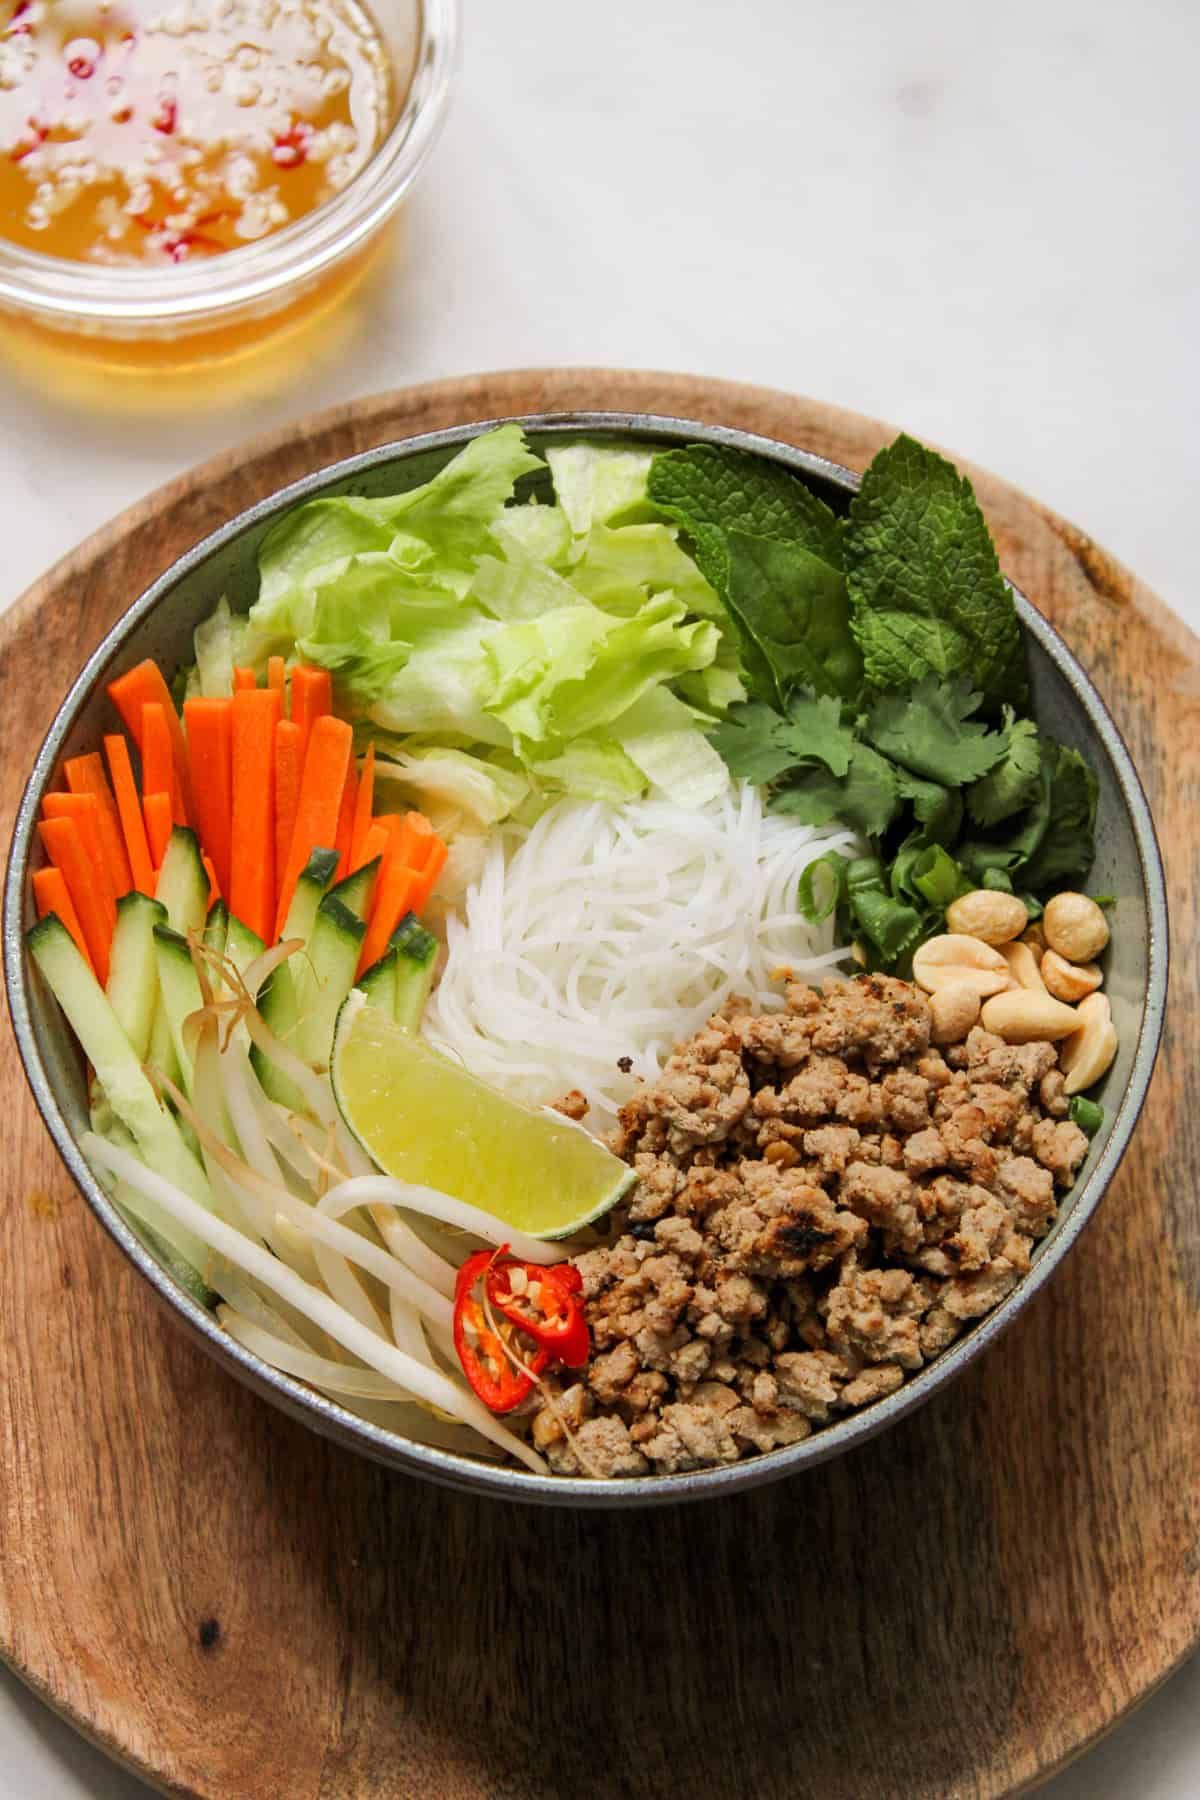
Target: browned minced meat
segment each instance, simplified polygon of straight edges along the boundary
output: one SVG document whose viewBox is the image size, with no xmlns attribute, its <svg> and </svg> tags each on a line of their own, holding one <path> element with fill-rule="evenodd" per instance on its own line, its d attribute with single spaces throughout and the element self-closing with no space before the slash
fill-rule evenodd
<svg viewBox="0 0 1200 1800">
<path fill-rule="evenodd" d="M 622 1111 L 614 1148 L 637 1171 L 637 1184 L 612 1216 L 610 1241 L 577 1257 L 593 1343 L 589 1366 L 533 1418 L 533 1439 L 558 1472 L 613 1477 L 714 1467 L 800 1440 L 844 1413 L 893 1392 L 1015 1287 L 1088 1150 L 1086 1136 L 1067 1118 L 1052 1044 L 1009 1045 L 978 1028 L 945 1055 L 930 1046 L 930 1009 L 920 989 L 890 977 L 870 976 L 823 986 L 788 985 L 785 1010 L 761 1017 L 736 998 L 672 1055 L 656 1083 L 640 1086 Z"/>
</svg>

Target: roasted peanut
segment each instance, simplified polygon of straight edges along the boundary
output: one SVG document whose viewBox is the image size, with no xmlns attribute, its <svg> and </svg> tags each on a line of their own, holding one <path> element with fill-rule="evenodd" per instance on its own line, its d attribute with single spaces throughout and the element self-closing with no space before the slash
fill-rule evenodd
<svg viewBox="0 0 1200 1800">
<path fill-rule="evenodd" d="M 1028 915 L 1024 904 L 1012 894 L 980 888 L 957 898 L 946 909 L 946 924 L 951 933 L 972 936 L 990 945 L 999 946 L 1017 938 L 1027 927 Z"/>
<path fill-rule="evenodd" d="M 1081 1001 L 1100 987 L 1103 979 L 1102 972 L 1096 962 L 1080 965 L 1070 962 L 1054 950 L 1047 950 L 1041 965 L 1041 975 L 1046 989 L 1058 999 L 1071 1004 Z"/>
<path fill-rule="evenodd" d="M 992 1032 L 1010 1044 L 1062 1040 L 1077 1031 L 1079 1022 L 1076 1012 L 1046 992 L 1019 989 L 992 996 L 982 1007 L 981 1022 L 985 1030 Z"/>
<path fill-rule="evenodd" d="M 952 982 L 933 991 L 929 1003 L 933 1020 L 931 1039 L 934 1044 L 942 1046 L 963 1042 L 980 1017 L 981 998 L 977 989 L 964 982 Z"/>
<path fill-rule="evenodd" d="M 1012 983 L 1007 964 L 997 949 L 972 936 L 951 933 L 937 936 L 920 946 L 913 957 L 913 976 L 918 985 L 930 993 L 953 984 L 970 985 L 980 997 L 1000 993 Z"/>
<path fill-rule="evenodd" d="M 1046 947 L 1044 935 L 1040 921 L 1030 926 L 1023 934 L 1020 941 L 1030 949 L 1036 961 L 1040 963 Z"/>
<path fill-rule="evenodd" d="M 1030 945 L 1023 941 L 1018 941 L 999 946 L 1001 953 L 1009 967 L 1010 973 L 1019 988 L 1037 992 L 1046 992 L 1046 986 L 1039 969 L 1039 962 Z"/>
<path fill-rule="evenodd" d="M 1056 895 L 1047 903 L 1042 922 L 1046 945 L 1071 963 L 1084 964 L 1094 960 L 1108 943 L 1110 934 L 1103 911 L 1095 901 L 1084 895 L 1068 891 Z"/>
<path fill-rule="evenodd" d="M 1078 1027 L 1074 1033 L 1063 1041 L 1059 1054 L 1060 1065 L 1066 1077 L 1064 1091 L 1068 1096 L 1081 1093 L 1100 1079 L 1112 1064 L 1118 1047 L 1118 1036 L 1111 1019 L 1111 1009 L 1107 998 L 1102 992 L 1094 992 L 1083 1000 L 1075 1010 Z"/>
</svg>

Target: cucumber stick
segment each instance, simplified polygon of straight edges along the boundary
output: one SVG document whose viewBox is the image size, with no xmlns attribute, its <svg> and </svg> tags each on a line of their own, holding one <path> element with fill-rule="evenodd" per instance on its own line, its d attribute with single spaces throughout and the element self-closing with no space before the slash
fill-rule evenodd
<svg viewBox="0 0 1200 1800">
<path fill-rule="evenodd" d="M 176 826 L 172 830 L 160 871 L 155 898 L 166 908 L 168 924 L 185 938 L 189 930 L 203 930 L 207 917 L 210 886 L 207 872 L 204 867 L 196 834 L 188 828 Z"/>
<path fill-rule="evenodd" d="M 203 998 L 189 945 L 186 939 L 167 925 L 157 924 L 153 930 L 153 945 L 162 1005 L 185 1091 L 190 1099 L 193 1088 L 193 1057 L 185 1041 L 183 1025 L 189 1016 L 203 1008 Z"/>
<path fill-rule="evenodd" d="M 106 1172 L 102 1177 L 126 1223 L 154 1258 L 191 1297 L 209 1310 L 214 1310 L 218 1300 L 189 1256 L 199 1252 L 206 1267 L 211 1261 L 211 1252 L 173 1218 L 121 1180 Z M 139 1154 L 136 1141 L 115 1116 L 106 1098 L 100 1095 L 90 1107 L 92 1131 L 135 1156 Z M 177 1248 L 181 1244 L 186 1246 L 188 1254 Z"/>
<path fill-rule="evenodd" d="M 382 858 L 374 858 L 330 889 L 330 895 L 340 901 L 352 912 L 365 921 L 368 915 Z"/>
<path fill-rule="evenodd" d="M 309 981 L 304 981 L 295 1045 L 307 1060 L 322 1065 L 328 1065 L 338 1010 L 353 985 L 366 927 L 364 921 L 332 895 L 327 895 L 318 907 L 309 950 L 308 968 L 312 989 L 312 1003 L 307 1008 Z"/>
<path fill-rule="evenodd" d="M 203 940 L 207 949 L 217 956 L 221 956 L 225 954 L 229 920 L 228 910 L 224 900 L 218 899 L 209 910 L 204 930 Z"/>
<path fill-rule="evenodd" d="M 133 1137 L 143 1161 L 206 1208 L 212 1203 L 204 1172 L 186 1147 L 175 1119 L 158 1100 L 103 990 L 66 930 L 54 915 L 49 915 L 30 930 L 26 942 L 97 1075 L 113 1112 Z M 203 1267 L 204 1249 L 197 1243 L 185 1253 L 197 1268 Z"/>
<path fill-rule="evenodd" d="M 166 909 L 161 903 L 135 890 L 122 896 L 117 903 L 117 916 L 111 944 L 107 996 L 120 1026 L 139 1061 L 144 1061 L 148 1053 L 158 992 L 158 973 L 153 941 L 154 925 L 166 922 Z"/>
<path fill-rule="evenodd" d="M 300 1050 L 297 1034 L 302 1005 L 310 1011 L 316 1001 L 316 985 L 308 961 L 310 945 L 319 906 L 337 870 L 338 852 L 319 848 L 312 852 L 296 883 L 282 935 L 284 941 L 302 939 L 306 948 L 274 970 L 259 1005 L 264 1020 L 276 1036 L 293 1049 Z M 296 1087 L 255 1048 L 251 1054 L 252 1064 L 265 1092 L 275 1101 L 292 1108 L 302 1108 L 303 1100 Z"/>
<path fill-rule="evenodd" d="M 396 967 L 398 951 L 391 945 L 385 952 L 358 980 L 356 984 L 367 996 L 369 1001 L 390 1016 L 394 1016 L 396 989 Z"/>
<path fill-rule="evenodd" d="M 409 914 L 393 934 L 390 945 L 396 952 L 396 965 L 393 1016 L 399 1024 L 414 1032 L 419 1025 L 432 983 L 438 948 L 438 940 Z"/>
</svg>

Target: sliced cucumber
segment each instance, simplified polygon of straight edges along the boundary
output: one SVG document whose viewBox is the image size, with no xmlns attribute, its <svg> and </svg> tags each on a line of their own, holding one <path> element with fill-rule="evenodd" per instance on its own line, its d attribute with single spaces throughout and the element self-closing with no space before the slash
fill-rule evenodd
<svg viewBox="0 0 1200 1800">
<path fill-rule="evenodd" d="M 338 1010 L 355 981 L 356 969 L 366 928 L 363 920 L 330 894 L 320 902 L 310 944 L 308 964 L 313 990 L 311 1006 L 305 1011 L 308 982 L 297 986 L 302 1000 L 296 1032 L 296 1047 L 307 1060 L 326 1066 L 330 1055 Z"/>
<path fill-rule="evenodd" d="M 391 945 L 397 955 L 393 1015 L 397 1022 L 409 1030 L 417 1030 L 431 988 L 438 950 L 438 940 L 415 920 L 409 925 L 407 917 L 393 934 Z"/>
<path fill-rule="evenodd" d="M 331 897 L 338 899 L 354 913 L 365 921 L 368 915 L 382 858 L 374 858 L 330 889 Z"/>
<path fill-rule="evenodd" d="M 186 1043 L 183 1028 L 185 1020 L 203 1007 L 203 998 L 188 941 L 165 924 L 154 926 L 153 939 L 162 1004 L 185 1091 L 190 1098 L 193 1087 L 193 1057 Z"/>
<path fill-rule="evenodd" d="M 223 899 L 218 898 L 210 908 L 204 930 L 203 939 L 205 946 L 217 956 L 223 956 L 225 952 L 229 921 L 228 909 Z"/>
<path fill-rule="evenodd" d="M 152 935 L 155 924 L 166 922 L 166 908 L 156 900 L 135 890 L 122 896 L 117 903 L 117 916 L 111 944 L 107 996 L 118 1022 L 138 1060 L 144 1061 L 148 1052 L 158 989 L 158 975 Z"/>
<path fill-rule="evenodd" d="M 166 908 L 168 921 L 172 928 L 186 937 L 189 930 L 203 928 L 206 920 L 210 887 L 208 875 L 204 867 L 196 834 L 188 828 L 176 826 L 172 830 L 159 875 L 155 898 Z"/>
<path fill-rule="evenodd" d="M 396 968 L 398 952 L 394 946 L 389 946 L 382 957 L 375 962 L 355 983 L 367 996 L 370 1003 L 378 1007 L 390 1016 L 394 1016 L 396 988 Z"/>
<path fill-rule="evenodd" d="M 96 1074 L 114 1114 L 132 1135 L 143 1161 L 207 1208 L 212 1204 L 205 1174 L 186 1147 L 175 1119 L 158 1100 L 105 994 L 64 926 L 51 914 L 28 932 L 26 943 L 60 1005 Z M 203 1267 L 204 1249 L 198 1242 L 185 1252 L 196 1267 Z"/>
</svg>

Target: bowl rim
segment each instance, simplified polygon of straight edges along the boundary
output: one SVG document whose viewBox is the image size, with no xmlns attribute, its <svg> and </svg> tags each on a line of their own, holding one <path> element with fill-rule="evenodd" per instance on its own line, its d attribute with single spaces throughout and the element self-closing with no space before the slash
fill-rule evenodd
<svg viewBox="0 0 1200 1800">
<path fill-rule="evenodd" d="M 400 109 L 383 141 L 347 184 L 320 206 L 264 238 L 203 261 L 156 269 L 142 266 L 111 268 L 52 256 L 0 239 L 0 307 L 54 326 L 88 330 L 99 335 L 135 335 L 139 329 L 174 327 L 193 330 L 215 326 L 247 310 L 268 312 L 373 239 L 411 187 L 437 140 L 448 107 L 458 55 L 460 0 L 414 0 L 417 28 L 411 75 Z"/>
<path fill-rule="evenodd" d="M 995 1310 L 892 1394 L 814 1433 L 800 1443 L 716 1469 L 599 1482 L 586 1477 L 533 1474 L 420 1444 L 369 1423 L 269 1365 L 226 1335 L 214 1317 L 175 1284 L 126 1225 L 86 1164 L 62 1112 L 40 1050 L 31 1007 L 24 947 L 29 865 L 40 802 L 78 715 L 138 627 L 178 585 L 232 540 L 329 487 L 386 464 L 461 445 L 504 422 L 544 436 L 605 435 L 652 442 L 707 443 L 765 456 L 801 476 L 813 475 L 853 494 L 861 479 L 854 472 L 814 453 L 753 433 L 666 415 L 599 411 L 562 411 L 488 418 L 390 442 L 315 470 L 248 507 L 177 558 L 120 616 L 88 658 L 59 707 L 34 762 L 18 809 L 4 890 L 3 947 L 8 1002 L 20 1055 L 34 1100 L 64 1163 L 103 1227 L 193 1339 L 244 1384 L 317 1432 L 376 1461 L 451 1488 L 529 1503 L 594 1508 L 696 1502 L 785 1478 L 862 1444 L 924 1404 L 994 1343 L 1045 1284 L 1093 1216 L 1127 1147 L 1145 1099 L 1161 1038 L 1168 977 L 1169 935 L 1164 870 L 1148 802 L 1123 738 L 1087 674 L 1051 625 L 1011 582 L 1019 618 L 1071 688 L 1106 752 L 1133 830 L 1146 903 L 1147 975 L 1142 1019 L 1130 1075 L 1099 1159 L 1084 1177 L 1062 1227 L 1035 1254 L 1032 1268 Z"/>
</svg>

